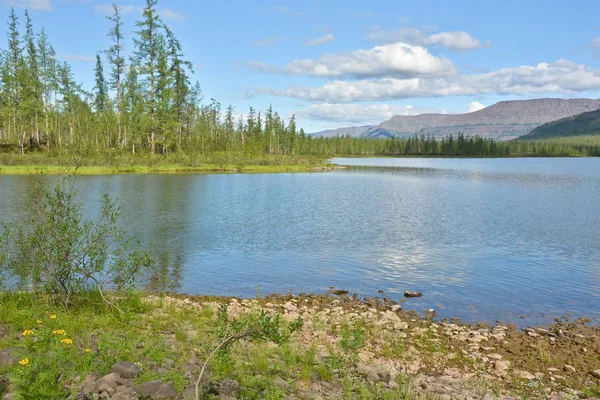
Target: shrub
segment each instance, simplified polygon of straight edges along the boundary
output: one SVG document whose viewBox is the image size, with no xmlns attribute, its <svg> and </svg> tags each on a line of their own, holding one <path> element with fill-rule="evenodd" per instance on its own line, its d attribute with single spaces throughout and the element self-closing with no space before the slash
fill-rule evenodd
<svg viewBox="0 0 600 400">
<path fill-rule="evenodd" d="M 127 289 L 133 284 L 136 277 L 146 268 L 150 267 L 153 263 L 148 251 L 143 251 L 138 247 L 132 250 L 131 242 L 116 224 L 121 213 L 115 201 L 105 194 L 100 215 L 97 220 L 84 220 L 81 205 L 76 199 L 77 193 L 74 187 L 75 180 L 73 175 L 65 175 L 52 191 L 46 188 L 43 175 L 36 179 L 29 197 L 32 203 L 29 215 L 29 224 L 25 226 L 4 225 L 4 232 L 0 240 L 0 275 L 12 274 L 20 279 L 22 285 L 29 285 L 33 291 L 40 291 L 50 296 L 51 300 L 68 308 L 72 305 L 75 296 L 90 290 L 98 290 L 103 297 L 103 289 L 108 288 L 117 292 Z"/>
</svg>

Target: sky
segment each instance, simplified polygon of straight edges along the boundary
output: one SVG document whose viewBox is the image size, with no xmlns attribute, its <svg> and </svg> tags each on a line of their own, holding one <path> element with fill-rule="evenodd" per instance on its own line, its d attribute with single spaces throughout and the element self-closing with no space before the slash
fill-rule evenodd
<svg viewBox="0 0 600 400">
<path fill-rule="evenodd" d="M 377 124 L 395 115 L 413 115 L 427 112 L 462 113 L 477 110 L 503 100 L 549 97 L 572 98 L 599 98 L 600 91 L 600 0 L 556 1 L 552 0 L 486 1 L 311 0 L 295 1 L 269 0 L 159 0 L 157 7 L 163 20 L 181 41 L 187 59 L 195 65 L 193 79 L 201 84 L 206 103 L 213 97 L 225 107 L 231 103 L 238 114 L 246 114 L 250 106 L 263 111 L 271 104 L 285 119 L 295 115 L 299 126 L 310 132 L 341 127 Z M 44 27 L 59 58 L 70 62 L 77 81 L 90 90 L 93 85 L 93 72 L 96 53 L 108 48 L 110 23 L 106 18 L 111 6 L 107 0 L 0 0 L 0 20 L 6 21 L 12 6 L 20 16 L 28 8 L 36 31 Z M 132 36 L 145 4 L 144 0 L 117 0 L 124 16 L 128 53 L 133 51 Z M 6 48 L 6 28 L 0 31 L 0 48 Z"/>
</svg>

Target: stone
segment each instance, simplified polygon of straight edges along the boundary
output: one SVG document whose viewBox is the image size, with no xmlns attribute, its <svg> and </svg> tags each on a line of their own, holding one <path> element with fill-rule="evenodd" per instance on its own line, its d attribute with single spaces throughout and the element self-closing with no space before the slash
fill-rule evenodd
<svg viewBox="0 0 600 400">
<path fill-rule="evenodd" d="M 235 397 L 240 388 L 240 384 L 236 381 L 231 379 L 225 379 L 220 382 L 219 382 L 217 390 L 220 395 L 223 396 L 231 396 Z"/>
<path fill-rule="evenodd" d="M 595 378 L 598 379 L 600 379 L 600 369 L 596 370 L 594 370 L 589 373 Z"/>
<path fill-rule="evenodd" d="M 111 372 L 119 375 L 120 377 L 128 379 L 135 378 L 139 376 L 141 372 L 140 367 L 134 363 L 128 362 L 119 362 L 111 368 Z"/>
<path fill-rule="evenodd" d="M 154 381 L 146 382 L 136 386 L 136 390 L 142 398 L 145 398 L 153 400 L 171 400 L 177 398 L 177 392 L 174 387 L 171 383 L 165 383 L 159 380 Z"/>
<path fill-rule="evenodd" d="M 405 291 L 404 294 L 405 297 L 408 298 L 416 298 L 421 297 L 424 295 L 420 292 L 412 291 Z"/>
<path fill-rule="evenodd" d="M 434 319 L 436 315 L 437 314 L 435 310 L 433 309 L 428 309 L 424 311 L 425 318 L 430 321 Z"/>
<path fill-rule="evenodd" d="M 345 290 L 335 289 L 336 288 L 332 288 L 327 291 L 327 294 L 331 294 L 339 296 L 349 295 L 349 291 Z"/>
<path fill-rule="evenodd" d="M 510 362 L 506 360 L 496 360 L 494 364 L 495 371 L 500 374 L 505 374 L 509 368 L 510 366 Z"/>
<path fill-rule="evenodd" d="M 563 371 L 567 373 L 574 374 L 576 373 L 576 369 L 573 367 L 569 365 L 565 365 L 563 368 Z"/>
<path fill-rule="evenodd" d="M 112 396 L 111 399 L 112 400 L 139 400 L 139 398 L 135 393 L 131 393 L 121 392 L 123 393 L 118 393 Z"/>
<path fill-rule="evenodd" d="M 380 363 L 376 363 L 368 364 L 359 362 L 356 365 L 357 372 L 362 375 L 366 377 L 369 381 L 374 382 L 389 382 L 391 378 L 391 372 L 390 368 L 385 365 Z"/>
<path fill-rule="evenodd" d="M 6 393 L 2 398 L 2 400 L 17 400 L 18 398 L 16 393 Z"/>
<path fill-rule="evenodd" d="M 113 396 L 118 392 L 123 393 L 123 391 L 118 389 L 121 387 L 130 388 L 134 387 L 131 381 L 122 378 L 118 373 L 112 373 L 103 377 L 94 383 L 94 386 L 91 392 L 94 394 L 101 395 L 105 394 L 109 396 Z"/>
<path fill-rule="evenodd" d="M 534 375 L 527 371 L 523 371 L 517 370 L 515 372 L 515 376 L 521 379 L 526 380 L 531 380 L 536 378 L 535 375 Z"/>
<path fill-rule="evenodd" d="M 287 392 L 289 388 L 289 383 L 282 378 L 278 376 L 274 379 L 274 385 L 281 390 L 285 392 Z"/>
<path fill-rule="evenodd" d="M 20 361 L 16 349 L 12 349 L 8 348 L 10 349 L 5 349 L 0 351 L 0 368 L 7 368 L 12 367 L 18 365 L 19 361 Z"/>
</svg>

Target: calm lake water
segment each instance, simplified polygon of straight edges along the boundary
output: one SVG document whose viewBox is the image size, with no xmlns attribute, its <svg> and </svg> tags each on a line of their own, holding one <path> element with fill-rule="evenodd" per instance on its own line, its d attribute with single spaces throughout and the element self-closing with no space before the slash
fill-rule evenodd
<svg viewBox="0 0 600 400">
<path fill-rule="evenodd" d="M 97 214 L 103 192 L 120 198 L 123 227 L 143 243 L 154 243 L 158 265 L 153 273 L 154 281 L 174 280 L 178 292 L 255 297 L 257 284 L 262 294 L 293 291 L 324 293 L 330 285 L 366 296 L 377 296 L 379 288 L 398 301 L 406 289 L 424 292 L 423 298 L 407 300 L 404 307 L 416 309 L 435 308 L 441 317 L 457 317 L 469 322 L 511 321 L 528 325 L 548 322 L 562 314 L 585 315 L 600 321 L 600 159 L 333 159 L 335 163 L 352 166 L 345 170 L 328 173 L 229 175 L 204 175 L 192 174 L 81 176 L 76 179 L 89 217 Z M 0 210 L 3 220 L 23 217 L 28 178 L 21 176 L 0 176 Z"/>
</svg>

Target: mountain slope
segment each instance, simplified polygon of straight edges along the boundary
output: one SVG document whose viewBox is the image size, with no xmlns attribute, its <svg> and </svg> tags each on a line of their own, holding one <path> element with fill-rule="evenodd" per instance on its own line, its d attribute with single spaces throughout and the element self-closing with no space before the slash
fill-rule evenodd
<svg viewBox="0 0 600 400">
<path fill-rule="evenodd" d="M 312 133 L 311 132 L 310 136 L 315 137 L 328 137 L 345 136 L 349 135 L 353 137 L 356 137 L 361 135 L 373 126 L 361 126 L 359 127 L 352 127 L 340 128 L 333 130 L 326 130 L 318 132 Z"/>
<path fill-rule="evenodd" d="M 532 139 L 569 136 L 592 135 L 600 135 L 600 110 L 596 110 L 571 117 L 565 118 L 539 126 L 526 135 L 521 138 L 523 139 Z"/>
<path fill-rule="evenodd" d="M 584 99 L 537 99 L 533 100 L 504 101 L 475 112 L 464 114 L 425 114 L 413 116 L 395 116 L 379 125 L 370 129 L 362 135 L 363 137 L 410 136 L 419 133 L 441 137 L 461 132 L 468 136 L 478 135 L 483 137 L 504 140 L 512 139 L 527 134 L 533 129 L 545 123 L 572 116 L 585 112 L 600 109 L 600 100 Z"/>
<path fill-rule="evenodd" d="M 312 136 L 324 136 L 328 137 L 349 134 L 353 136 L 375 138 L 399 136 L 406 137 L 421 133 L 440 137 L 462 133 L 467 136 L 478 136 L 500 140 L 510 140 L 524 135 L 543 124 L 591 111 L 600 109 L 600 99 L 556 99 L 547 98 L 530 100 L 504 101 L 475 112 L 463 114 L 425 114 L 409 116 L 396 116 L 375 126 L 369 127 L 345 128 L 317 133 Z"/>
</svg>

